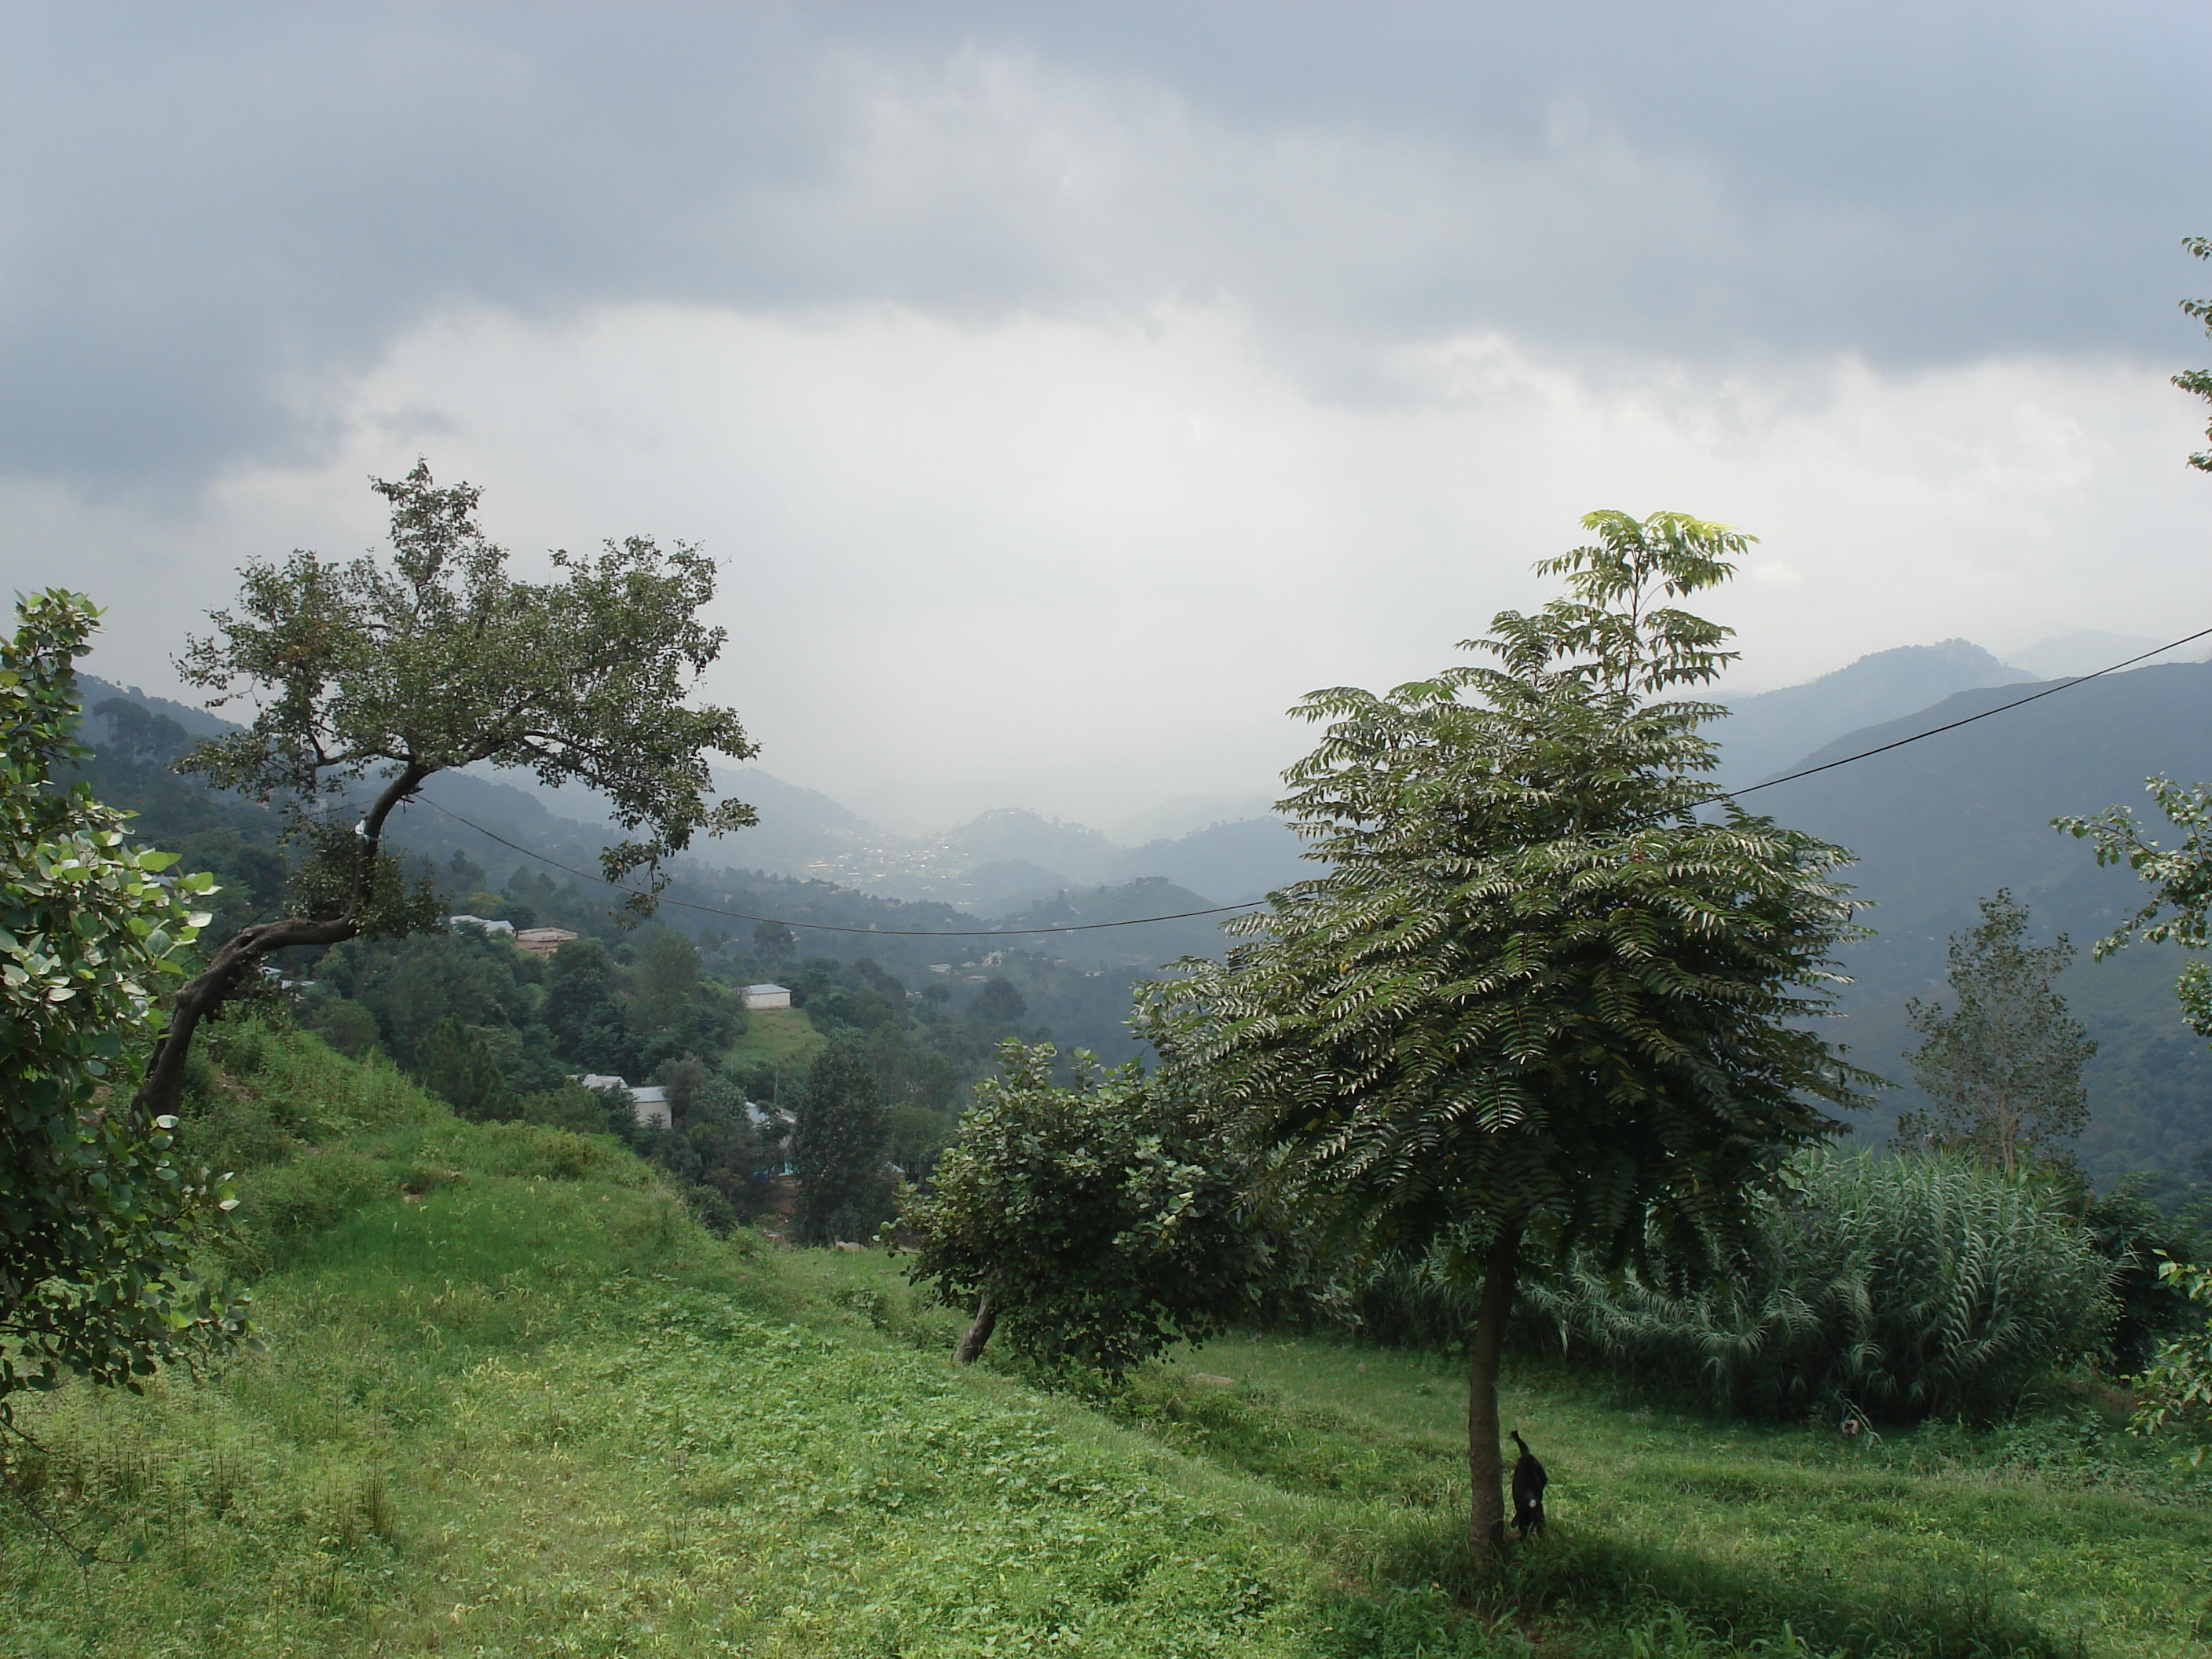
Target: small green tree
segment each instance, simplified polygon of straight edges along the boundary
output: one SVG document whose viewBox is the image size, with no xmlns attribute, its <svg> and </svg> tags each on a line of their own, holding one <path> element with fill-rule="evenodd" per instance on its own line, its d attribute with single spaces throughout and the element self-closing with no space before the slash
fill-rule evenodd
<svg viewBox="0 0 2212 1659">
<path fill-rule="evenodd" d="M 1455 1277 L 1480 1285 L 1469 1346 L 1470 1550 L 1479 1571 L 1492 1564 L 1504 1538 L 1496 1384 L 1520 1274 L 1554 1269 L 1583 1247 L 1605 1263 L 1657 1258 L 1684 1267 L 1722 1261 L 1756 1243 L 1753 1195 L 1779 1182 L 1786 1158 L 1838 1127 L 1819 1107 L 1856 1103 L 1860 1079 L 1804 1023 L 1826 1007 L 1832 954 L 1853 932 L 1847 892 L 1832 878 L 1848 854 L 1729 806 L 1698 817 L 1716 750 L 1698 727 L 1721 710 L 1662 695 L 1711 678 L 1727 660 L 1726 630 L 1667 602 L 1723 580 L 1746 537 L 1677 514 L 1584 519 L 1596 541 L 1538 568 L 1566 577 L 1568 593 L 1533 616 L 1506 611 L 1471 647 L 1489 659 L 1379 694 L 1345 688 L 1313 694 L 1297 712 L 1328 726 L 1322 744 L 1291 772 L 1285 810 L 1328 872 L 1273 895 L 1267 909 L 1228 925 L 1249 938 L 1222 963 L 1193 962 L 1148 994 L 1146 1030 L 1194 1096 L 1215 1099 L 1272 1185 L 1361 1254 L 1441 1255 Z"/>
<path fill-rule="evenodd" d="M 699 953 L 692 940 L 676 929 L 659 926 L 648 932 L 632 972 L 629 1018 L 633 1030 L 647 1036 L 678 1023 L 684 1016 L 701 982 Z"/>
<path fill-rule="evenodd" d="M 660 863 L 700 833 L 718 834 L 756 821 L 739 801 L 710 802 L 709 750 L 743 759 L 757 751 L 732 709 L 685 705 L 690 685 L 720 656 L 726 635 L 696 620 L 714 590 L 714 565 L 696 550 L 632 538 L 590 559 L 553 553 L 556 580 L 541 584 L 517 580 L 475 521 L 479 492 L 467 484 L 440 489 L 421 463 L 404 479 L 374 484 L 392 507 L 390 563 L 369 555 L 344 563 L 297 551 L 282 563 L 249 562 L 237 609 L 212 612 L 213 634 L 192 640 L 178 665 L 187 682 L 228 697 L 247 694 L 259 704 L 250 727 L 197 746 L 179 765 L 257 800 L 284 799 L 305 848 L 287 916 L 244 927 L 218 946 L 203 970 L 179 990 L 141 1095 L 149 1110 L 174 1111 L 192 1035 L 270 952 L 296 945 L 325 946 L 361 935 L 396 937 L 437 924 L 437 896 L 428 883 L 410 887 L 382 842 L 386 822 L 436 773 L 479 762 L 528 769 L 547 785 L 580 781 L 599 792 L 629 837 L 605 850 L 600 865 L 611 883 L 646 872 L 641 911 L 661 885 Z"/>
<path fill-rule="evenodd" d="M 1980 902 L 1981 923 L 1952 937 L 1948 950 L 1952 1008 L 1914 998 L 1907 1002 L 1907 1020 L 1923 1040 L 1908 1057 L 1915 1079 L 1934 1103 L 1929 1110 L 1901 1114 L 1896 1139 L 1904 1146 L 1938 1145 L 1966 1150 L 2011 1174 L 2023 1159 L 2053 1160 L 2088 1121 L 2088 1105 L 2081 1070 L 2098 1049 L 2051 982 L 2075 954 L 2064 934 L 2043 947 L 2026 943 L 2029 911 L 2003 889 Z"/>
<path fill-rule="evenodd" d="M 798 1188 L 797 1236 L 801 1243 L 815 1244 L 873 1237 L 879 1223 L 890 1215 L 891 1187 L 885 1162 L 888 1128 L 878 1084 L 862 1052 L 849 1044 L 839 1042 L 826 1048 L 811 1065 L 796 1111 L 790 1146 L 790 1162 Z"/>
<path fill-rule="evenodd" d="M 444 1016 L 416 1051 L 415 1071 L 424 1085 L 467 1117 L 481 1120 L 501 1115 L 509 1101 L 507 1084 L 499 1060 L 498 1048 L 489 1031 L 450 1013 Z"/>
<path fill-rule="evenodd" d="M 908 1277 L 946 1304 L 975 1311 L 955 1358 L 969 1364 L 1001 1327 L 1014 1347 L 1049 1369 L 1079 1364 L 1115 1376 L 1180 1340 L 1197 1342 L 1261 1309 L 1288 1255 L 1282 1233 L 1257 1217 L 1240 1169 L 1190 1102 L 1126 1066 L 1102 1076 L 1094 1057 L 1078 1051 L 1072 1089 L 1053 1085 L 1054 1047 L 1010 1041 L 999 1045 L 1000 1077 L 980 1081 L 954 1146 L 938 1162 L 931 1190 L 907 1195 L 900 1217 L 918 1241 Z"/>
<path fill-rule="evenodd" d="M 218 1181 L 178 1166 L 172 1136 L 175 1118 L 147 1111 L 131 1094 L 161 1020 L 158 998 L 179 975 L 204 916 L 208 877 L 163 878 L 174 856 L 130 846 L 120 814 L 95 802 L 83 784 L 58 787 L 53 775 L 62 762 L 85 751 L 72 738 L 79 717 L 74 670 L 99 614 L 83 597 L 52 589 L 16 603 L 17 631 L 0 646 L 0 1424 L 19 1389 L 52 1387 L 64 1370 L 132 1389 L 163 1364 L 236 1338 L 245 1328 L 242 1302 L 197 1277 L 189 1262 L 196 1236 L 233 1202 Z"/>
</svg>

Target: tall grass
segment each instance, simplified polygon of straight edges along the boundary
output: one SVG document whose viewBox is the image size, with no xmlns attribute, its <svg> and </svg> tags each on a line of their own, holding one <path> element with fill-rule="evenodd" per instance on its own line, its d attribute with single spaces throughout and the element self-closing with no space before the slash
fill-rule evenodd
<svg viewBox="0 0 2212 1659">
<path fill-rule="evenodd" d="M 1532 1286 L 1529 1300 L 1553 1322 L 1567 1347 L 1593 1350 L 1631 1371 L 1706 1387 L 1720 1404 L 1748 1415 L 1915 1420 L 1932 1415 L 1986 1418 L 2013 1410 L 2037 1382 L 2095 1352 L 2113 1313 L 2107 1261 L 2048 1186 L 1953 1157 L 1896 1158 L 1820 1154 L 1802 1164 L 1798 1192 L 1770 1209 L 1759 1256 L 1749 1271 L 1692 1289 L 1578 1264 L 1557 1280 Z"/>
</svg>

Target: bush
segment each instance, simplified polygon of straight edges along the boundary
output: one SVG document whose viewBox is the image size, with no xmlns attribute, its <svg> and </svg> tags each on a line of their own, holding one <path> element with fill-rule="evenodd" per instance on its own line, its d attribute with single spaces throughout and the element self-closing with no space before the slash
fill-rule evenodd
<svg viewBox="0 0 2212 1659">
<path fill-rule="evenodd" d="M 239 1219 L 255 1233 L 276 1245 L 293 1244 L 330 1229 L 365 1205 L 398 1192 L 398 1182 L 384 1163 L 353 1152 L 301 1158 L 260 1174 L 246 1182 Z"/>
<path fill-rule="evenodd" d="M 1566 1345 L 1590 1347 L 1634 1374 L 1705 1386 L 1725 1407 L 1749 1415 L 1795 1417 L 1818 1411 L 1908 1421 L 1935 1414 L 1984 1417 L 2012 1409 L 2037 1379 L 2098 1352 L 2114 1311 L 2107 1262 L 2051 1186 L 1952 1157 L 1899 1158 L 1821 1154 L 1800 1163 L 1798 1191 L 1770 1208 L 1754 1267 L 1701 1287 L 1661 1284 L 1632 1273 L 1608 1275 L 1587 1264 L 1530 1294 Z"/>
</svg>

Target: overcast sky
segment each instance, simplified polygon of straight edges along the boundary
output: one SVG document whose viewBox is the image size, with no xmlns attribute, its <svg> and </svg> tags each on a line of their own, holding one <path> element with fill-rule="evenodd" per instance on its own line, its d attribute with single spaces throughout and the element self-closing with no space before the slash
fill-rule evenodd
<svg viewBox="0 0 2212 1659">
<path fill-rule="evenodd" d="M 2179 239 L 2212 232 L 2211 10 L 2197 6 L 927 5 L 0 7 L 0 568 L 16 589 L 66 582 L 111 607 L 97 672 L 173 691 L 166 659 L 248 556 L 361 551 L 382 531 L 367 479 L 412 464 L 483 485 L 487 526 L 523 560 L 631 532 L 700 543 L 722 562 L 730 650 L 708 690 L 745 712 L 769 770 L 912 829 L 1008 804 L 1108 823 L 1172 795 L 1262 793 L 1307 739 L 1282 711 L 1316 685 L 1390 683 L 1437 668 L 1499 607 L 1540 600 L 1528 563 L 1573 544 L 1584 510 L 1678 508 L 1745 526 L 1762 538 L 1744 577 L 1707 608 L 1741 629 L 1740 690 L 1796 683 L 1875 649 L 1963 635 L 2000 652 L 2080 628 L 2166 637 L 2212 623 L 2212 480 L 2185 468 L 2205 413 L 2165 378 L 2212 355 L 2175 301 L 2212 289 Z"/>
</svg>

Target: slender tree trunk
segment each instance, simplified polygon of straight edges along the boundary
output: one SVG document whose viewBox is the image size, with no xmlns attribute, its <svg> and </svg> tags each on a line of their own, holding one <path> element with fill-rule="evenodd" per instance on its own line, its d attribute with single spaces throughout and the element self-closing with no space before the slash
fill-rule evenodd
<svg viewBox="0 0 2212 1659">
<path fill-rule="evenodd" d="M 956 1362 L 963 1365 L 972 1364 L 983 1350 L 995 1327 L 997 1311 L 986 1291 L 979 1297 L 973 1322 L 957 1346 L 955 1354 Z"/>
<path fill-rule="evenodd" d="M 1468 1541 L 1471 1565 L 1478 1578 L 1493 1572 L 1502 1560 L 1505 1531 L 1503 1460 L 1500 1450 L 1498 1385 L 1507 1325 L 1515 1299 L 1520 1229 L 1516 1224 L 1501 1231 L 1488 1254 L 1470 1353 L 1468 1391 L 1468 1459 L 1471 1498 Z"/>
</svg>

